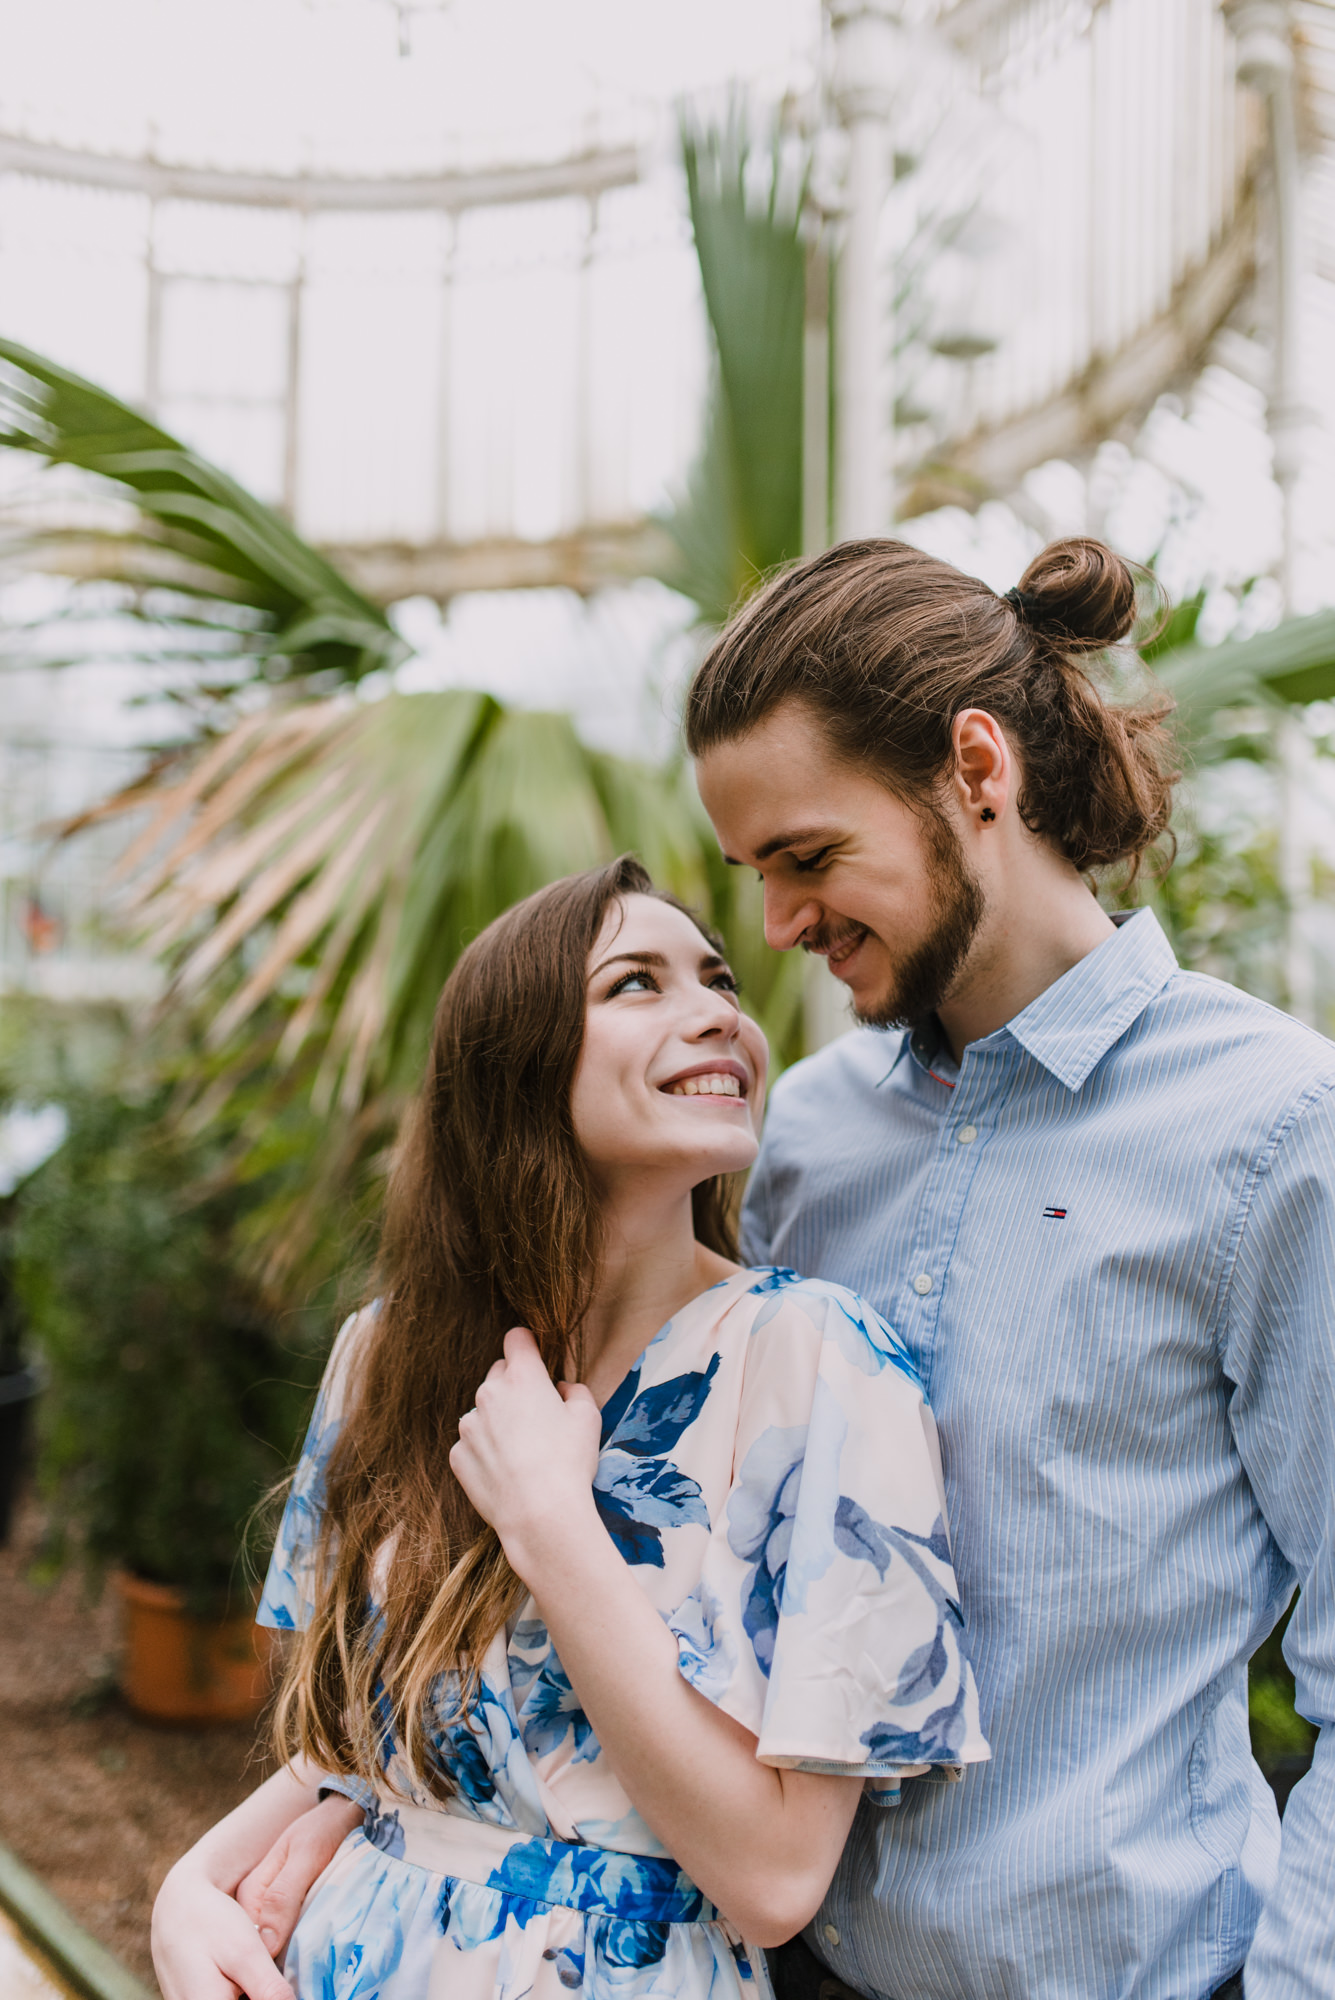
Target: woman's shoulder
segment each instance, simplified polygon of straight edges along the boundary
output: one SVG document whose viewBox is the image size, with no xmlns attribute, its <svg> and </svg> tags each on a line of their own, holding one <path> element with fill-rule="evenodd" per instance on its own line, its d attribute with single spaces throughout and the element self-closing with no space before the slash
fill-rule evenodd
<svg viewBox="0 0 1335 2000">
<path fill-rule="evenodd" d="M 833 1345 L 845 1360 L 865 1375 L 876 1375 L 890 1365 L 922 1391 L 921 1378 L 912 1354 L 901 1337 L 872 1305 L 849 1288 L 824 1278 L 807 1277 L 785 1266 L 757 1266 L 744 1272 L 751 1281 L 734 1305 L 733 1312 L 749 1316 L 749 1331 L 753 1336 L 769 1330 L 805 1345 Z"/>
<path fill-rule="evenodd" d="M 346 1407 L 354 1372 L 365 1355 L 368 1341 L 382 1309 L 382 1299 L 376 1298 L 348 1315 L 340 1326 L 332 1344 L 321 1382 L 316 1413 L 323 1426 L 342 1417 Z"/>
</svg>

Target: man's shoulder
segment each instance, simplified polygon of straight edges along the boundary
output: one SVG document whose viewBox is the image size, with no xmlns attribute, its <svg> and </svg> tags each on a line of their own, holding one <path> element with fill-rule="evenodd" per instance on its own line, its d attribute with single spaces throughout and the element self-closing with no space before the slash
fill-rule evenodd
<svg viewBox="0 0 1335 2000">
<path fill-rule="evenodd" d="M 1248 1079 L 1257 1098 L 1273 1093 L 1290 1102 L 1335 1085 L 1335 1042 L 1267 1002 L 1209 974 L 1179 969 L 1146 1008 L 1131 1034 L 1153 1057 L 1181 1062 Z"/>
<path fill-rule="evenodd" d="M 770 1094 L 771 1109 L 780 1109 L 785 1115 L 829 1107 L 832 1099 L 843 1102 L 874 1092 L 894 1066 L 903 1051 L 905 1031 L 858 1028 L 845 1033 L 815 1053 L 790 1066 L 776 1082 Z"/>
</svg>

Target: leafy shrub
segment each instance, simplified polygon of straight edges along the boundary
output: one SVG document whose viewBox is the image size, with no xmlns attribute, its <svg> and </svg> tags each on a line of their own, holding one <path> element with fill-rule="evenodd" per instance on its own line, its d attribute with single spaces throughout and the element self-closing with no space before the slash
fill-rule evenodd
<svg viewBox="0 0 1335 2000">
<path fill-rule="evenodd" d="M 143 1105 L 92 1093 L 72 1100 L 67 1141 L 20 1191 L 17 1228 L 18 1283 L 35 1344 L 50 1374 L 39 1417 L 39 1480 L 50 1513 L 43 1565 L 52 1570 L 78 1555 L 96 1576 L 111 1562 L 145 1578 L 185 1587 L 195 1602 L 216 1601 L 240 1582 L 237 1557 L 250 1553 L 255 1505 L 284 1469 L 295 1447 L 321 1359 L 297 1314 L 278 1319 L 246 1272 L 236 1239 L 258 1191 L 230 1184 L 206 1143 L 175 1135 L 162 1123 L 163 1093 Z"/>
<path fill-rule="evenodd" d="M 1311 1754 L 1315 1745 L 1317 1730 L 1294 1710 L 1295 1680 L 1283 1657 L 1282 1642 L 1293 1607 L 1252 1658 L 1249 1677 L 1249 1704 L 1252 1747 L 1257 1761 L 1268 1774 L 1287 1759 Z"/>
</svg>

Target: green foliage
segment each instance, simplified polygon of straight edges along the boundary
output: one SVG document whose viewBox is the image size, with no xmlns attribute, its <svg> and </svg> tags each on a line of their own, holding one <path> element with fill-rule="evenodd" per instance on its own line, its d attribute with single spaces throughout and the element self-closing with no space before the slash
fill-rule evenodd
<svg viewBox="0 0 1335 2000">
<path fill-rule="evenodd" d="M 1194 641 L 1207 593 L 1202 589 L 1173 606 L 1139 647 L 1140 657 L 1148 662 L 1176 649 L 1191 645 Z"/>
<path fill-rule="evenodd" d="M 1271 1771 L 1283 1759 L 1312 1754 L 1318 1731 L 1294 1710 L 1294 1678 L 1282 1654 L 1283 1641 L 1294 1606 L 1252 1658 L 1249 1676 L 1249 1705 L 1253 1753 L 1264 1770 Z"/>
<path fill-rule="evenodd" d="M 16 1239 L 18 1282 L 30 1329 L 50 1377 L 40 1404 L 39 1481 L 50 1512 L 44 1563 L 51 1570 L 78 1555 L 96 1576 L 111 1562 L 149 1579 L 184 1586 L 201 1606 L 237 1586 L 251 1511 L 288 1463 L 321 1358 L 294 1317 L 281 1328 L 239 1269 L 235 1232 L 252 1193 L 216 1180 L 217 1145 L 186 1141 L 163 1124 L 164 1091 L 140 1105 L 110 1094 L 72 1098 L 67 1142 L 19 1191 Z"/>
<path fill-rule="evenodd" d="M 282 520 L 226 474 L 104 390 L 12 341 L 0 339 L 0 444 L 100 476 L 116 496 L 136 504 L 140 521 L 124 532 L 42 530 L 26 543 L 57 557 L 62 545 L 79 547 L 81 573 L 93 580 L 131 581 L 150 593 L 126 607 L 162 629 L 154 654 L 203 665 L 231 680 L 239 670 L 268 678 L 347 682 L 398 663 L 409 651 L 382 614 Z"/>
<path fill-rule="evenodd" d="M 1270 828 L 1248 836 L 1245 828 L 1226 831 L 1203 830 L 1189 811 L 1178 816 L 1178 857 L 1166 875 L 1135 901 L 1150 900 L 1182 965 L 1224 979 L 1277 1005 L 1283 1002 L 1282 954 L 1285 920 L 1284 905 L 1277 874 L 1277 839 Z"/>
<path fill-rule="evenodd" d="M 1220 734 L 1212 727 L 1217 713 L 1247 703 L 1307 703 L 1335 698 L 1335 609 L 1293 619 L 1244 640 L 1231 640 L 1209 647 L 1191 642 L 1147 645 L 1142 656 L 1151 661 L 1156 679 L 1173 695 L 1176 705 L 1174 723 L 1179 739 L 1199 766 L 1222 754 Z"/>
<path fill-rule="evenodd" d="M 738 113 L 723 127 L 683 128 L 682 143 L 690 210 L 714 350 L 714 368 L 702 449 L 682 501 L 664 522 L 680 553 L 670 580 L 697 604 L 703 621 L 719 624 L 770 569 L 801 554 L 802 543 L 803 336 L 806 258 L 799 225 L 807 171 L 807 155 L 774 131 L 762 145 L 750 140 Z"/>
</svg>

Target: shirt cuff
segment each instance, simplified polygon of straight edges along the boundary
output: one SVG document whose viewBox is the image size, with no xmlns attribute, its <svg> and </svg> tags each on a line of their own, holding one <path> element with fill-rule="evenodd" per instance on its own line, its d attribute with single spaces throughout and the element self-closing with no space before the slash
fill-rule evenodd
<svg viewBox="0 0 1335 2000">
<path fill-rule="evenodd" d="M 320 1800 L 331 1795 L 342 1795 L 369 1813 L 377 1809 L 377 1795 L 373 1786 L 363 1778 L 341 1774 L 324 1774 L 321 1779 L 318 1796 Z"/>
</svg>

